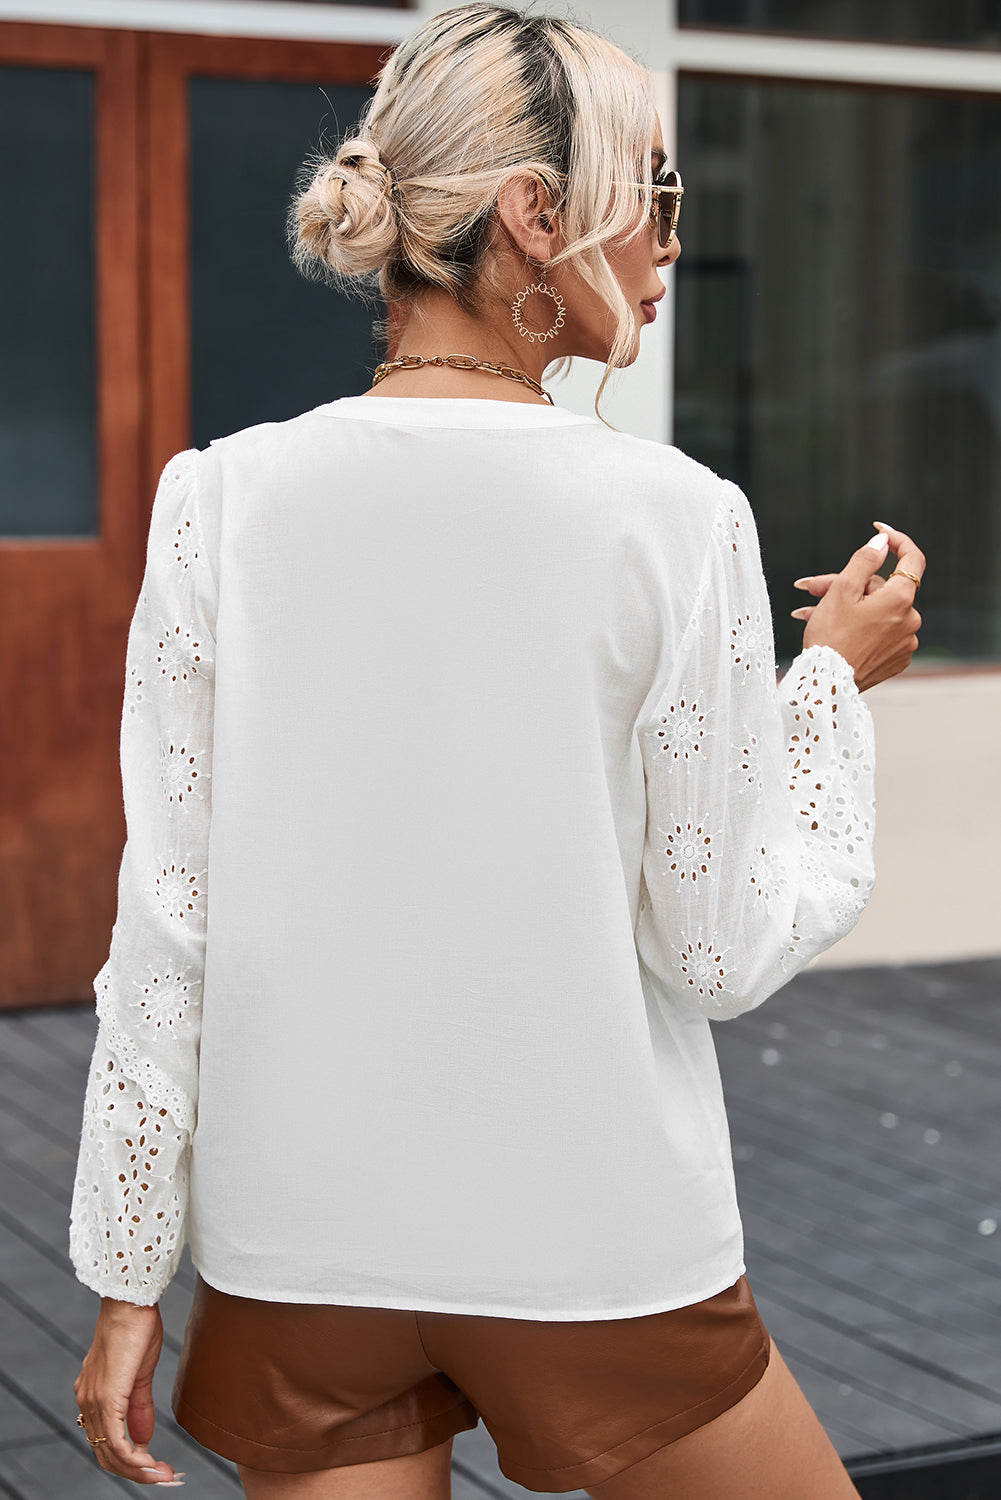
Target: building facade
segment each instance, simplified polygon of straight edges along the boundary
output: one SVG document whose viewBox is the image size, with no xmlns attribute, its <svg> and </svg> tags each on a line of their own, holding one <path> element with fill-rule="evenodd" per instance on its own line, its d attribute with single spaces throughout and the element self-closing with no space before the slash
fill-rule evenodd
<svg viewBox="0 0 1001 1500">
<path fill-rule="evenodd" d="M 995 5 L 946 6 L 914 0 L 593 0 L 572 12 L 643 60 L 656 74 L 665 142 L 686 183 L 679 262 L 664 275 L 670 291 L 634 365 L 612 377 L 602 408 L 617 428 L 679 446 L 744 488 L 756 512 L 782 660 L 798 650 L 794 577 L 839 568 L 879 518 L 912 533 L 928 556 L 921 650 L 906 676 L 870 691 L 879 744 L 878 888 L 858 929 L 821 961 L 835 966 L 1001 953 L 994 852 L 1001 800 L 995 772 L 1001 715 L 1001 27 Z M 0 0 L 0 171 L 3 177 L 0 378 L 0 603 L 5 650 L 0 661 L 8 773 L 0 797 L 0 899 L 10 915 L 0 963 L 0 1006 L 84 999 L 107 949 L 124 828 L 117 765 L 122 665 L 156 477 L 171 453 L 255 422 L 279 419 L 367 386 L 379 356 L 370 327 L 379 310 L 298 277 L 289 260 L 283 222 L 299 165 L 355 122 L 383 56 L 433 8 L 272 0 Z M 590 412 L 601 367 L 583 360 L 550 388 L 559 403 Z"/>
</svg>

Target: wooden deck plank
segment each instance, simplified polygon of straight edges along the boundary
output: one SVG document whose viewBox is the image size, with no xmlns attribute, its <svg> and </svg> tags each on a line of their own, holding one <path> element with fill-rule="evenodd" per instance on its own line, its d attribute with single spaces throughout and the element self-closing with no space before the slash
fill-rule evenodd
<svg viewBox="0 0 1001 1500">
<path fill-rule="evenodd" d="M 962 1350 L 986 1357 L 992 1370 L 996 1371 L 997 1348 L 1001 1339 L 1001 1309 L 986 1296 L 975 1304 L 948 1280 L 953 1268 L 947 1257 L 939 1257 L 936 1277 L 919 1278 L 909 1271 L 906 1281 L 892 1261 L 863 1255 L 851 1238 L 836 1246 L 827 1235 L 820 1237 L 761 1202 L 760 1196 L 751 1207 L 744 1203 L 742 1214 L 749 1258 L 755 1266 L 760 1260 L 801 1269 L 816 1277 L 818 1286 L 830 1286 L 838 1293 L 853 1294 L 863 1287 L 873 1308 L 889 1307 L 920 1335 L 950 1334 Z"/>
<path fill-rule="evenodd" d="M 5 1448 L 40 1441 L 50 1441 L 53 1435 L 39 1414 L 29 1402 L 24 1401 L 17 1389 L 8 1383 L 6 1372 L 0 1369 L 0 1452 Z"/>
<path fill-rule="evenodd" d="M 931 1125 L 927 1112 L 915 1121 L 901 1101 L 885 1093 L 875 1107 L 867 1102 L 837 1098 L 819 1106 L 815 1103 L 809 1079 L 782 1081 L 782 1103 L 796 1113 L 797 1126 L 813 1140 L 824 1141 L 831 1164 L 836 1167 L 837 1150 L 853 1175 L 863 1174 L 870 1180 L 894 1181 L 902 1193 L 926 1206 L 938 1202 L 947 1217 L 964 1216 L 984 1203 L 998 1207 L 998 1184 L 989 1160 L 984 1158 L 992 1143 L 972 1140 L 959 1157 L 953 1148 L 931 1150 L 925 1131 L 940 1129 Z M 728 1098 L 732 1126 L 737 1111 L 765 1126 L 772 1121 L 779 1129 L 788 1128 L 789 1114 L 765 1094 L 763 1082 L 755 1093 L 730 1090 Z M 999 1101 L 986 1100 L 984 1110 L 997 1109 Z M 834 1117 L 825 1118 L 828 1109 Z"/>
<path fill-rule="evenodd" d="M 794 1005 L 793 1020 L 803 1034 L 823 1041 L 825 1046 L 816 1048 L 815 1059 L 818 1065 L 835 1066 L 841 1058 L 866 1058 L 872 1050 L 899 1052 L 918 1062 L 933 1062 L 959 1058 L 976 1079 L 992 1083 L 1001 1045 L 984 1024 L 974 1030 L 964 1030 L 956 1020 L 932 1013 L 927 1007 L 916 1009 L 889 1005 L 856 1007 L 850 992 L 838 995 L 815 988 L 802 992 L 808 976 L 803 976 L 788 1002 L 782 991 L 764 1006 L 760 1020 L 755 1015 L 739 1017 L 726 1025 L 758 1035 L 763 1024 L 768 1033 L 776 1023 L 775 1011 Z"/>
<path fill-rule="evenodd" d="M 12 1448 L 0 1454 L 0 1469 L 4 1482 L 3 1494 L 22 1500 L 53 1500 L 54 1496 L 72 1496 L 74 1500 L 111 1500 L 112 1496 L 120 1495 L 124 1481 L 101 1471 L 86 1451 L 77 1453 L 56 1438 L 45 1442 Z"/>
<path fill-rule="evenodd" d="M 873 1304 L 863 1287 L 852 1293 L 825 1283 L 801 1269 L 771 1259 L 758 1265 L 755 1281 L 769 1300 L 797 1313 L 811 1336 L 811 1346 L 818 1347 L 828 1331 L 848 1340 L 858 1370 L 898 1398 L 936 1420 L 961 1425 L 953 1430 L 984 1432 L 1001 1430 L 1001 1392 L 991 1381 L 997 1364 L 990 1351 L 962 1348 L 956 1340 L 940 1332 L 933 1340 L 927 1332 Z"/>
<path fill-rule="evenodd" d="M 947 1163 L 951 1148 L 931 1150 L 923 1132 L 938 1128 L 930 1111 L 911 1102 L 909 1092 L 917 1080 L 894 1088 L 886 1076 L 877 1091 L 843 1087 L 835 1078 L 815 1076 L 800 1068 L 795 1056 L 790 1056 L 785 1070 L 774 1064 L 774 1047 L 744 1038 L 717 1046 L 729 1102 L 755 1116 L 787 1122 L 793 1109 L 798 1125 L 834 1145 L 852 1148 L 870 1176 L 887 1167 L 903 1175 L 901 1180 L 940 1194 L 944 1203 L 950 1198 L 979 1197 L 998 1188 L 990 1154 L 994 1133 L 988 1121 L 964 1143 L 954 1171 L 943 1171 L 939 1161 Z M 996 1088 L 977 1101 L 980 1120 L 997 1109 L 1000 1099 Z M 961 1120 L 950 1128 L 959 1132 Z M 746 1054 L 741 1056 L 736 1049 L 742 1045 Z M 969 1093 L 963 1099 L 964 1108 L 969 1104 Z"/>
<path fill-rule="evenodd" d="M 980 1233 L 984 1220 L 1001 1220 L 1001 1005 L 1001 961 L 922 968 L 807 972 L 753 1013 L 713 1027 L 730 1118 L 749 1279 L 767 1325 L 842 1456 L 852 1457 L 1001 1429 L 1001 1234 Z M 76 1279 L 68 1258 L 68 1211 L 78 1147 L 86 1076 L 98 1025 L 93 1002 L 0 1015 L 0 1497 L 73 1496 L 77 1500 L 120 1493 L 120 1482 L 98 1471 L 75 1429 L 72 1382 L 92 1335 L 98 1299 Z M 166 1339 L 156 1375 L 157 1435 L 206 1500 L 240 1493 L 234 1466 L 201 1448 L 174 1423 L 168 1399 L 196 1276 L 186 1248 L 161 1304 Z M 454 1440 L 454 1500 L 525 1493 L 500 1473 L 492 1440 L 483 1424 Z"/>
<path fill-rule="evenodd" d="M 47 1286 L 55 1301 L 43 1314 L 31 1302 L 37 1285 L 20 1260 L 17 1273 L 28 1297 L 0 1282 L 0 1342 L 8 1386 L 24 1404 L 30 1404 L 48 1425 L 55 1443 L 19 1445 L 0 1451 L 0 1476 L 29 1496 L 103 1497 L 120 1492 L 121 1481 L 98 1470 L 76 1421 L 76 1405 L 71 1388 L 91 1338 L 97 1305 L 94 1295 L 74 1280 L 75 1294 L 54 1279 Z M 174 1422 L 168 1401 L 176 1365 L 176 1354 L 165 1347 L 154 1376 L 156 1423 L 151 1451 L 176 1463 L 198 1487 L 199 1494 L 212 1498 L 241 1493 L 233 1465 L 224 1466 L 232 1475 L 221 1489 L 216 1482 L 222 1476 L 222 1460 L 209 1454 Z M 76 1317 L 63 1315 L 74 1299 L 79 1305 Z M 4 1245 L 0 1262 L 7 1271 L 9 1248 Z M 83 1339 L 74 1329 L 74 1324 L 87 1328 Z"/>
<path fill-rule="evenodd" d="M 843 1459 L 955 1438 L 949 1427 L 929 1418 L 925 1412 L 904 1409 L 889 1399 L 889 1393 L 860 1374 L 855 1352 L 817 1346 L 812 1327 L 800 1313 L 773 1299 L 759 1276 L 755 1297 L 766 1326 L 812 1407 Z"/>
<path fill-rule="evenodd" d="M 976 1079 L 969 1065 L 961 1075 L 948 1077 L 937 1060 L 933 1068 L 883 1053 L 879 1082 L 856 1083 L 864 1074 L 866 1059 L 851 1059 L 852 1075 L 845 1079 L 833 1065 L 822 1070 L 798 1055 L 810 1046 L 810 1038 L 798 1042 L 797 1052 L 789 1057 L 786 1043 L 747 1037 L 729 1041 L 725 1060 L 730 1071 L 748 1075 L 736 1097 L 767 1104 L 778 1070 L 787 1059 L 792 1078 L 782 1080 L 782 1105 L 814 1097 L 814 1110 L 805 1117 L 824 1120 L 824 1110 L 837 1114 L 842 1136 L 847 1130 L 855 1141 L 908 1162 L 913 1176 L 936 1177 L 954 1192 L 981 1191 L 996 1184 L 984 1135 L 984 1118 L 998 1109 L 999 1097 L 997 1075 L 991 1079 Z M 741 1040 L 749 1053 L 743 1058 L 733 1055 Z M 892 1112 L 897 1119 L 884 1124 L 883 1115 Z M 819 1090 L 824 1096 L 820 1106 L 815 1098 Z M 946 1178 L 941 1169 L 947 1165 L 951 1170 Z"/>
<path fill-rule="evenodd" d="M 818 1138 L 801 1129 L 790 1142 L 787 1124 L 750 1117 L 748 1112 L 731 1108 L 731 1131 L 735 1147 L 734 1167 L 739 1196 L 753 1202 L 757 1184 L 767 1184 L 799 1208 L 802 1218 L 817 1227 L 845 1221 L 865 1244 L 891 1239 L 899 1255 L 930 1249 L 944 1255 L 969 1274 L 968 1284 L 979 1288 L 999 1275 L 996 1236 L 978 1233 L 981 1211 L 988 1213 L 993 1204 L 987 1199 L 971 1203 L 968 1213 L 962 1215 L 927 1204 L 900 1179 L 877 1180 L 863 1169 L 855 1170 Z"/>
<path fill-rule="evenodd" d="M 957 1045 L 965 1045 L 974 1037 L 995 1051 L 1000 1047 L 993 1016 L 997 987 L 1001 982 L 1001 960 L 948 966 L 936 981 L 934 967 L 902 969 L 887 968 L 841 971 L 806 969 L 777 995 L 796 994 L 795 1003 L 808 1013 L 832 1007 L 859 1024 L 878 1022 L 902 1027 L 903 1036 L 945 1036 Z M 761 1009 L 736 1018 L 737 1023 L 753 1022 Z"/>
<path fill-rule="evenodd" d="M 5 1036 L 9 1019 L 25 1032 L 50 1045 L 52 1051 L 67 1055 L 67 1061 L 87 1062 L 94 1045 L 98 1023 L 95 1000 L 62 1006 L 48 1006 L 10 1012 L 4 1019 Z"/>
<path fill-rule="evenodd" d="M 60 1061 L 52 1064 L 48 1079 L 17 1057 L 5 1055 L 0 1063 L 0 1096 L 4 1110 L 16 1116 L 24 1128 L 33 1129 L 55 1143 L 63 1145 L 75 1158 L 80 1136 L 88 1065 L 78 1066 L 72 1070 Z"/>
<path fill-rule="evenodd" d="M 995 958 L 946 965 L 892 966 L 844 971 L 807 971 L 793 983 L 809 985 L 808 996 L 835 1002 L 842 1012 L 860 1021 L 898 1017 L 903 1023 L 919 1017 L 935 1028 L 941 1028 L 957 1042 L 974 1036 L 995 1053 L 1000 1045 L 995 1016 L 1001 981 L 1001 959 Z"/>
<path fill-rule="evenodd" d="M 1001 1307 L 998 1295 L 1001 1235 L 979 1233 L 981 1221 L 1001 1220 L 999 1077 L 1001 1073 L 1001 965 L 992 962 L 925 973 L 917 970 L 804 973 L 759 1009 L 713 1028 L 730 1122 L 748 1275 L 767 1325 L 843 1457 L 943 1440 L 958 1423 L 972 1433 L 1001 1430 Z M 864 1432 L 873 1446 L 849 1439 Z"/>
</svg>

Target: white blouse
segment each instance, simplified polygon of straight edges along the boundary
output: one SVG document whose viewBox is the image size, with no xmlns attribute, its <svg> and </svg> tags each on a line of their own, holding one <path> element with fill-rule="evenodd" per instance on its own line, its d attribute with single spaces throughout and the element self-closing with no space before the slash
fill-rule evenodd
<svg viewBox="0 0 1001 1500">
<path fill-rule="evenodd" d="M 621 434 L 564 408 L 488 399 L 349 397 L 179 453 L 164 466 L 153 506 L 144 579 L 129 632 L 120 752 L 127 829 L 109 957 L 95 980 L 98 1019 L 71 1211 L 70 1254 L 79 1280 L 103 1296 L 152 1305 L 173 1277 L 184 1243 L 207 1283 L 240 1296 L 559 1320 L 633 1317 L 695 1302 L 731 1285 L 745 1270 L 724 1103 L 710 1025 L 755 1007 L 855 925 L 873 887 L 874 729 L 847 662 L 828 646 L 804 650 L 777 687 L 771 621 L 752 514 L 742 492 L 675 448 Z"/>
</svg>

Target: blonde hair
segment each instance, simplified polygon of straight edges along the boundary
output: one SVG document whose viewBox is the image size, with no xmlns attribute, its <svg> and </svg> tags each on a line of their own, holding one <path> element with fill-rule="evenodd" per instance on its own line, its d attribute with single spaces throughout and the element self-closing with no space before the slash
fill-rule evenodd
<svg viewBox="0 0 1001 1500">
<path fill-rule="evenodd" d="M 300 170 L 288 219 L 289 245 L 297 269 L 350 292 L 377 291 L 390 308 L 413 301 L 424 288 L 442 287 L 472 316 L 482 309 L 484 290 L 497 295 L 490 236 L 499 188 L 508 177 L 526 171 L 541 180 L 561 218 L 566 247 L 546 264 L 547 275 L 569 262 L 615 316 L 615 334 L 594 408 L 611 373 L 635 347 L 635 319 L 601 248 L 608 239 L 641 233 L 651 196 L 630 184 L 649 183 L 655 100 L 650 72 L 598 33 L 562 18 L 532 15 L 485 0 L 474 0 L 429 16 L 389 57 L 356 127 L 342 141 L 333 157 L 314 152 Z M 389 320 L 376 326 L 377 335 L 387 339 Z M 557 375 L 570 363 L 565 355 L 556 364 Z"/>
</svg>

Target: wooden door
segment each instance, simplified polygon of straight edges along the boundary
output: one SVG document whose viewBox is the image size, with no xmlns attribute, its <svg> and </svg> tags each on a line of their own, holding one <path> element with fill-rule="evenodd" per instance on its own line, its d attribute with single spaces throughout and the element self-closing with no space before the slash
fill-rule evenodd
<svg viewBox="0 0 1001 1500">
<path fill-rule="evenodd" d="M 0 606 L 0 1009 L 86 1000 L 108 952 L 125 830 L 118 757 L 127 634 L 142 576 L 150 511 L 158 473 L 172 453 L 260 420 L 277 420 L 367 385 L 377 359 L 370 324 L 384 309 L 349 304 L 325 286 L 303 282 L 273 239 L 295 183 L 280 184 L 284 165 L 352 124 L 388 48 L 0 22 L 0 176 L 6 211 L 0 226 L 0 325 Z M 263 113 L 273 126 L 247 144 Z"/>
<path fill-rule="evenodd" d="M 147 484 L 154 483 L 166 459 L 185 445 L 206 446 L 211 438 L 263 420 L 282 420 L 323 401 L 366 389 L 376 362 L 370 324 L 385 309 L 364 307 L 298 275 L 289 260 L 284 221 L 297 167 L 315 145 L 328 144 L 354 123 L 388 49 L 370 45 L 326 44 L 185 34 L 156 34 L 149 37 L 148 212 L 150 291 L 150 445 Z"/>
<path fill-rule="evenodd" d="M 143 560 L 142 377 L 138 238 L 137 33 L 12 23 L 0 25 L 0 64 L 4 77 L 2 115 L 5 203 L 3 222 L 3 367 L 0 560 L 0 765 L 0 1006 L 85 998 L 110 936 L 111 899 L 123 841 L 120 785 L 115 784 L 115 754 L 124 678 L 124 642 Z"/>
</svg>

